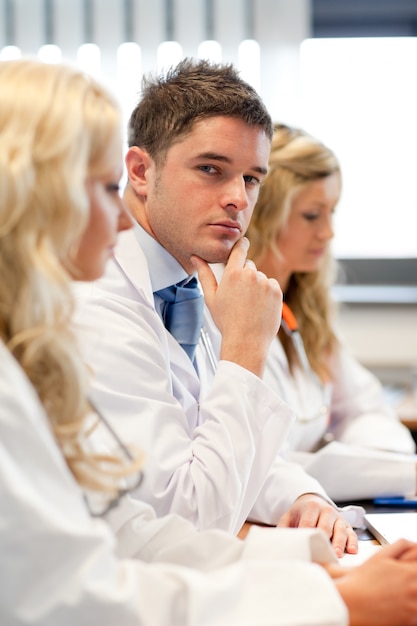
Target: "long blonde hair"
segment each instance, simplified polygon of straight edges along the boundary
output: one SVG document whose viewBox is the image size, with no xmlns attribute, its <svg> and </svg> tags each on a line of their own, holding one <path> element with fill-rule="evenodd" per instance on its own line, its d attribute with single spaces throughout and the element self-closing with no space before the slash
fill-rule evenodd
<svg viewBox="0 0 417 626">
<path fill-rule="evenodd" d="M 268 173 L 262 185 L 247 234 L 250 241 L 249 257 L 258 264 L 262 263 L 268 250 L 272 249 L 279 254 L 279 250 L 276 241 L 288 219 L 293 199 L 303 186 L 312 181 L 340 172 L 340 166 L 334 153 L 324 144 L 301 129 L 291 127 L 276 123 L 272 142 Z M 337 344 L 331 321 L 334 304 L 330 297 L 330 288 L 334 280 L 336 265 L 329 249 L 318 270 L 310 273 L 292 273 L 284 298 L 296 317 L 311 366 L 323 380 L 331 376 L 327 364 L 327 357 Z M 279 335 L 291 367 L 294 363 L 295 356 L 291 343 L 281 329 Z"/>
<path fill-rule="evenodd" d="M 107 91 L 77 70 L 60 65 L 49 65 L 30 59 L 0 63 L 0 291 L 0 337 L 20 364 L 35 388 L 50 420 L 55 436 L 74 475 L 83 486 L 105 489 L 106 480 L 101 481 L 100 457 L 84 450 L 85 418 L 92 411 L 87 399 L 89 376 L 71 326 L 73 307 L 69 262 L 70 251 L 77 245 L 88 221 L 89 203 L 86 187 L 86 177 L 103 175 L 108 167 L 109 151 L 115 144 L 117 135 L 120 146 L 121 124 L 119 108 Z"/>
</svg>

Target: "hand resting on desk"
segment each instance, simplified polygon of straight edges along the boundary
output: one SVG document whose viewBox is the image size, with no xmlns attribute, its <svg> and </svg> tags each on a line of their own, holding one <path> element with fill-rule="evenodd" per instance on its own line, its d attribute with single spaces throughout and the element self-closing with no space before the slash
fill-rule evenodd
<svg viewBox="0 0 417 626">
<path fill-rule="evenodd" d="M 351 554 L 356 554 L 358 550 L 358 541 L 357 536 L 351 525 L 347 523 L 340 512 L 326 500 L 318 495 L 309 493 L 303 495 L 298 498 L 287 512 L 279 520 L 278 527 L 320 528 L 331 541 L 336 555 L 341 558 L 345 551 Z"/>
<path fill-rule="evenodd" d="M 343 599 L 348 607 L 350 616 L 350 626 L 404 626 L 417 624 L 417 545 L 402 538 L 393 544 L 385 546 L 361 565 L 352 568 L 342 567 L 337 564 L 331 563 L 323 564 L 324 568 L 335 581 L 336 586 Z"/>
</svg>

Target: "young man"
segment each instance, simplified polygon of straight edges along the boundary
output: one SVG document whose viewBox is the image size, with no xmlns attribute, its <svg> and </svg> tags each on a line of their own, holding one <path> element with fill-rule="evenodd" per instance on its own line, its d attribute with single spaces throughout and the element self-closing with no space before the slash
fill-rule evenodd
<svg viewBox="0 0 417 626">
<path fill-rule="evenodd" d="M 79 322 L 91 330 L 86 336 L 86 356 L 94 371 L 94 400 L 116 425 L 123 438 L 148 451 L 145 477 L 138 494 L 153 505 L 160 515 L 173 511 L 191 520 L 197 528 L 223 528 L 236 533 L 247 518 L 285 526 L 319 526 L 331 538 L 337 554 L 358 549 L 355 533 L 318 484 L 298 466 L 286 463 L 278 454 L 293 416 L 286 405 L 265 386 L 261 379 L 268 349 L 280 323 L 282 296 L 278 283 L 265 277 L 246 257 L 248 243 L 244 236 L 267 168 L 273 124 L 258 94 L 228 65 L 213 65 L 205 61 L 184 60 L 164 77 L 146 82 L 141 100 L 131 116 L 126 164 L 129 180 L 123 197 L 137 224 L 120 239 L 105 277 L 79 292 Z M 187 340 L 176 340 L 166 327 L 166 288 L 189 279 L 197 269 L 206 302 L 200 342 L 195 353 Z M 228 262 L 218 286 L 209 264 Z"/>
</svg>

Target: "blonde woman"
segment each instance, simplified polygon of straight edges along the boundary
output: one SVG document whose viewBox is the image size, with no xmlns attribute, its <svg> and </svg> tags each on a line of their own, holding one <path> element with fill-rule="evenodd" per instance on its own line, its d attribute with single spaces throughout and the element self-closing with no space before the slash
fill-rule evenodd
<svg viewBox="0 0 417 626">
<path fill-rule="evenodd" d="M 325 537 L 317 531 L 258 529 L 245 543 L 217 530 L 197 533 L 187 521 L 173 517 L 157 519 L 150 507 L 130 499 L 126 492 L 141 479 L 141 458 L 126 447 L 112 430 L 107 432 L 114 452 L 109 456 L 99 440 L 92 442 L 96 421 L 107 431 L 105 419 L 95 413 L 88 400 L 88 376 L 71 325 L 73 303 L 70 290 L 71 280 L 91 280 L 102 274 L 118 233 L 132 224 L 117 191 L 122 168 L 119 112 L 108 93 L 82 74 L 66 67 L 23 60 L 0 63 L 0 525 L 0 624 L 10 626 L 91 626 L 158 626 L 302 624 L 362 624 L 372 605 L 373 623 L 393 626 L 408 623 L 417 616 L 417 546 L 403 540 L 385 550 L 354 571 L 340 569 Z M 310 561 L 323 561 L 328 572 Z M 303 602 L 294 601 L 302 588 Z"/>
<path fill-rule="evenodd" d="M 410 454 L 416 450 L 410 433 L 399 421 L 384 400 L 381 386 L 377 379 L 354 359 L 339 339 L 334 328 L 334 308 L 330 291 L 335 274 L 335 264 L 330 247 L 333 234 L 333 217 L 341 192 L 341 173 L 337 157 L 327 146 L 301 129 L 276 124 L 274 131 L 268 174 L 262 186 L 248 232 L 251 244 L 249 254 L 260 270 L 279 281 L 284 294 L 284 321 L 270 350 L 264 381 L 281 393 L 298 417 L 289 437 L 290 458 L 300 461 L 309 472 L 320 481 L 332 498 L 339 501 L 397 494 L 416 494 L 416 464 Z M 300 355 L 300 335 L 306 352 Z M 323 446 L 329 440 L 334 443 Z"/>
</svg>

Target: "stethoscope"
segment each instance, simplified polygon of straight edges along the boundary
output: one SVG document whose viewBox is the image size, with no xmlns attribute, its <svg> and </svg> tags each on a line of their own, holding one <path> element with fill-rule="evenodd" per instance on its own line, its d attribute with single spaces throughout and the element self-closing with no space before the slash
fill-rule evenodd
<svg viewBox="0 0 417 626">
<path fill-rule="evenodd" d="M 83 496 L 88 509 L 92 517 L 103 517 L 118 505 L 121 499 L 128 494 L 138 489 L 143 480 L 143 472 L 140 466 L 139 468 L 130 473 L 122 477 L 120 487 L 117 489 L 115 494 L 107 494 L 103 492 L 85 489 L 83 491 Z M 127 468 L 135 466 L 137 460 L 128 447 L 120 438 L 108 420 L 98 408 L 93 400 L 89 397 L 89 404 L 98 421 L 97 424 L 101 424 L 115 446 L 120 460 L 123 461 Z"/>
<path fill-rule="evenodd" d="M 330 389 L 328 385 L 325 385 L 311 367 L 306 353 L 303 341 L 298 329 L 298 325 L 295 317 L 288 305 L 283 302 L 282 313 L 281 326 L 286 334 L 291 340 L 298 358 L 300 366 L 306 377 L 317 391 L 319 400 L 315 409 L 305 414 L 301 414 L 297 413 L 297 419 L 301 422 L 309 422 L 316 419 L 328 416 L 330 404 Z M 213 374 L 216 373 L 218 361 L 207 329 L 204 326 L 201 330 L 201 343 L 205 352 Z M 280 382 L 280 395 L 285 399 L 286 395 L 284 385 Z"/>
</svg>

